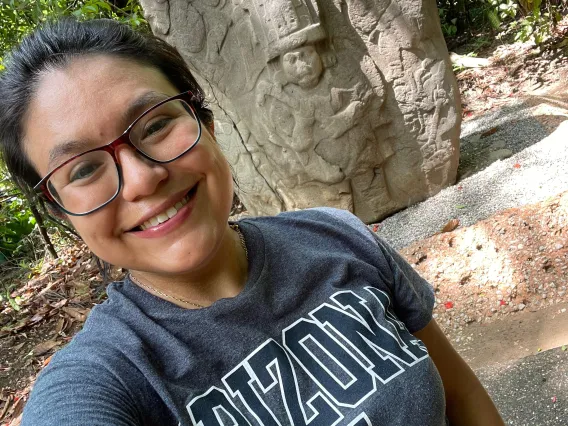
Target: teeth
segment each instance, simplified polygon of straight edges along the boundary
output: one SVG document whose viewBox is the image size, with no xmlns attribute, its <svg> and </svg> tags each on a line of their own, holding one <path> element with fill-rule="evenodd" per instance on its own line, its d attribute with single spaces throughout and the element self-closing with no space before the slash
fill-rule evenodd
<svg viewBox="0 0 568 426">
<path fill-rule="evenodd" d="M 170 219 L 176 215 L 177 213 L 177 209 L 174 207 L 170 207 L 166 212 L 167 215 L 169 219 Z"/>
<path fill-rule="evenodd" d="M 143 231 L 151 227 L 155 226 L 168 220 L 175 216 L 182 207 L 187 204 L 188 200 L 188 195 L 182 199 L 182 200 L 178 202 L 172 207 L 168 208 L 165 212 L 161 213 L 154 217 L 146 221 L 140 226 Z"/>
</svg>

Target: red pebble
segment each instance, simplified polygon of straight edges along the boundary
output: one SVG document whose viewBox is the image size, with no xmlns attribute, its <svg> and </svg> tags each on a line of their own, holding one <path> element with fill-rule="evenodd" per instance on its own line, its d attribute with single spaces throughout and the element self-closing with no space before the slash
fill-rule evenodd
<svg viewBox="0 0 568 426">
<path fill-rule="evenodd" d="M 453 302 L 449 301 L 444 304 L 444 305 L 446 309 L 452 309 L 454 305 Z"/>
<path fill-rule="evenodd" d="M 516 169 L 522 168 L 521 167 L 521 165 L 519 163 L 515 163 L 513 167 Z"/>
<path fill-rule="evenodd" d="M 500 300 L 500 304 L 501 306 L 506 305 L 506 302 L 504 300 Z"/>
</svg>

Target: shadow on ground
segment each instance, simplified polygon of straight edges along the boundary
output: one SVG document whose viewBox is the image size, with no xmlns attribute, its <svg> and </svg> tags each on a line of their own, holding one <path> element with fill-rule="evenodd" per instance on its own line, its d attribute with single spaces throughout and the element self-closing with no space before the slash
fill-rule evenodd
<svg viewBox="0 0 568 426">
<path fill-rule="evenodd" d="M 494 162 L 507 158 L 529 147 L 547 137 L 560 123 L 568 118 L 568 103 L 550 96 L 531 97 L 521 102 L 505 106 L 494 112 L 463 123 L 460 144 L 460 161 L 457 180 L 460 181 L 486 168 Z"/>
<path fill-rule="evenodd" d="M 495 366 L 477 370 L 476 373 L 492 397 L 507 425 L 514 426 L 565 426 L 568 418 L 568 352 L 558 348 L 521 359 L 505 366 Z"/>
</svg>

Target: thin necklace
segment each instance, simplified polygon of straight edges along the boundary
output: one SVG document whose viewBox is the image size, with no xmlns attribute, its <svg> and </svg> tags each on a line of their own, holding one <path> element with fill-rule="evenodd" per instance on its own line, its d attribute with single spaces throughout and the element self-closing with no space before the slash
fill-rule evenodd
<svg viewBox="0 0 568 426">
<path fill-rule="evenodd" d="M 172 299 L 179 302 L 200 308 L 205 308 L 206 306 L 181 298 L 165 293 L 159 290 L 152 286 L 145 284 L 141 282 L 131 274 L 129 274 L 129 278 L 136 284 L 149 290 L 163 297 L 167 298 Z M 244 236 L 238 225 L 239 224 L 229 224 L 230 228 L 238 234 L 241 245 L 244 250 L 246 259 L 248 263 L 248 252 L 245 241 Z"/>
</svg>

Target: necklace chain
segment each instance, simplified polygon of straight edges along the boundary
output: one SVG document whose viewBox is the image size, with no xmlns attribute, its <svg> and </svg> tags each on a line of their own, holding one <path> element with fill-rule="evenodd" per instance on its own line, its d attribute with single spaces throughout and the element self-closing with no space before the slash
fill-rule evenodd
<svg viewBox="0 0 568 426">
<path fill-rule="evenodd" d="M 200 308 L 205 308 L 206 306 L 197 303 L 165 293 L 154 287 L 147 284 L 141 282 L 131 274 L 129 274 L 129 278 L 136 284 L 161 296 L 167 298 L 172 299 L 179 302 Z M 248 263 L 248 251 L 246 245 L 244 236 L 238 225 L 239 224 L 229 224 L 230 228 L 238 234 L 241 245 L 245 253 L 245 256 Z"/>
</svg>

